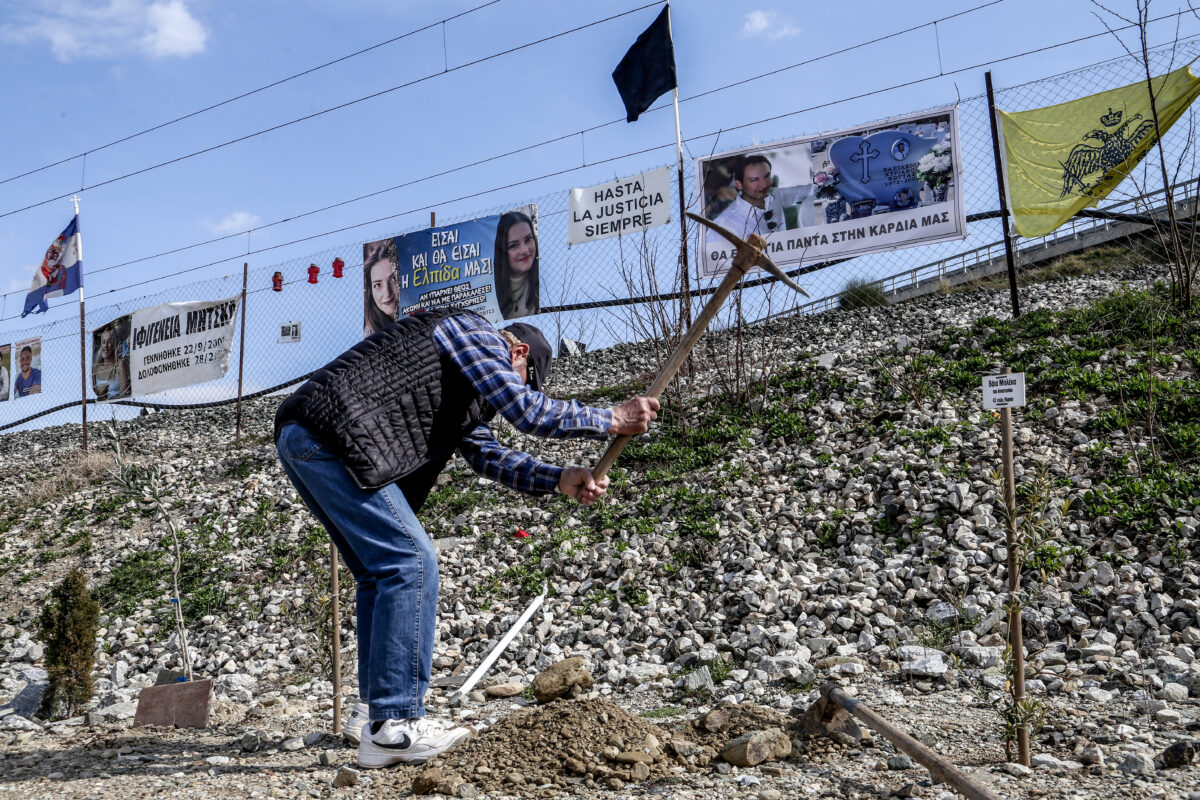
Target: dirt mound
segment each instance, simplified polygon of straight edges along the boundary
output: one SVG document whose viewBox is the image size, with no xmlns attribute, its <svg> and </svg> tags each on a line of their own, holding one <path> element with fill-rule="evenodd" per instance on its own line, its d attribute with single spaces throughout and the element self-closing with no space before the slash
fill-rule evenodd
<svg viewBox="0 0 1200 800">
<path fill-rule="evenodd" d="M 793 721 L 785 715 L 773 710 L 752 704 L 737 705 L 722 704 L 697 718 L 675 727 L 672 732 L 674 736 L 690 739 L 697 744 L 709 747 L 719 752 L 728 742 L 744 734 L 775 727 L 789 732 Z"/>
<path fill-rule="evenodd" d="M 517 794 L 557 796 L 570 787 L 616 789 L 633 780 L 638 782 L 662 777 L 679 768 L 693 769 L 706 765 L 713 753 L 688 741 L 692 737 L 684 732 L 672 733 L 603 699 L 561 701 L 509 714 L 477 737 L 460 745 L 426 765 L 440 770 L 440 775 L 430 772 L 425 776 L 427 785 L 441 782 L 443 789 L 465 782 L 473 785 L 481 793 L 499 792 Z"/>
</svg>

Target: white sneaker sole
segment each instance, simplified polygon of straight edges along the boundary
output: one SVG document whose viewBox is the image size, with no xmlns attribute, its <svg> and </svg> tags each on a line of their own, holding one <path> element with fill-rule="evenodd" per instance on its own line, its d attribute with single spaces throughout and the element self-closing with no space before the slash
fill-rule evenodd
<svg viewBox="0 0 1200 800">
<path fill-rule="evenodd" d="M 412 747 L 402 751 L 385 748 L 368 741 L 360 741 L 357 759 L 358 766 L 367 769 L 374 769 L 399 764 L 420 765 L 453 747 L 463 741 L 473 737 L 474 732 L 467 728 L 467 733 L 459 736 L 444 744 L 420 747 Z"/>
</svg>

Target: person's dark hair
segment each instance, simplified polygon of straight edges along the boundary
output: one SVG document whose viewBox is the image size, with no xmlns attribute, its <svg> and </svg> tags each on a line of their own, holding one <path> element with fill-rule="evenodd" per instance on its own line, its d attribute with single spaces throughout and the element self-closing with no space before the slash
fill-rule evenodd
<svg viewBox="0 0 1200 800">
<path fill-rule="evenodd" d="M 537 241 L 535 228 L 530 217 L 522 211 L 510 211 L 501 215 L 496 232 L 493 267 L 498 306 L 504 319 L 509 317 L 505 309 L 512 303 L 511 280 L 512 274 L 507 253 L 508 231 L 514 226 L 522 222 L 528 224 Z M 532 303 L 530 313 L 535 314 L 539 312 L 540 262 L 540 243 L 531 268 L 526 274 L 526 280 L 529 284 Z"/>
<path fill-rule="evenodd" d="M 395 238 L 390 238 L 369 244 L 364 259 L 364 327 L 368 327 L 373 331 L 380 331 L 395 320 L 378 307 L 374 301 L 371 285 L 371 273 L 374 266 L 381 261 L 386 261 L 395 268 L 397 261 L 397 254 Z"/>
<path fill-rule="evenodd" d="M 743 157 L 738 162 L 734 170 L 734 177 L 737 182 L 742 182 L 744 178 L 744 171 L 748 166 L 759 163 L 766 164 L 769 171 L 771 168 L 771 162 L 765 156 L 758 154 Z"/>
<path fill-rule="evenodd" d="M 21 350 L 19 355 L 23 355 L 25 352 L 29 352 L 32 356 L 32 350 L 31 346 L 27 345 L 21 349 Z"/>
</svg>

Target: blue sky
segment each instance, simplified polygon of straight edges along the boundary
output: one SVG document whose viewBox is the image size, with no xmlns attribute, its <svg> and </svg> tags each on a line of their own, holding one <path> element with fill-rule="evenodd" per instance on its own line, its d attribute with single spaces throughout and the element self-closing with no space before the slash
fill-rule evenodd
<svg viewBox="0 0 1200 800">
<path fill-rule="evenodd" d="M 461 65 L 641 6 L 639 1 L 584 3 L 553 0 L 502 0 L 443 24 L 155 132 L 0 185 L 0 289 L 8 293 L 0 328 L 7 332 L 77 314 L 75 300 L 53 300 L 50 315 L 11 320 L 46 246 L 71 218 L 68 200 L 8 212 L 414 80 L 415 84 L 249 140 L 81 193 L 88 307 L 166 290 L 171 284 L 239 272 L 244 253 L 414 209 L 418 212 L 249 256 L 252 269 L 428 224 L 430 204 L 447 221 L 673 162 L 674 128 L 669 106 L 628 125 L 609 74 L 627 47 L 658 12 L 657 5 L 480 64 Z M 389 0 L 6 0 L 0 12 L 0 92 L 6 112 L 0 134 L 0 180 L 55 162 L 484 4 L 486 0 L 396 3 Z M 983 69 L 959 69 L 1105 30 L 1097 14 L 1119 24 L 1086 0 L 1007 0 L 874 45 L 681 103 L 681 124 L 691 156 L 836 128 L 951 102 L 983 92 Z M 681 99 L 984 4 L 988 0 L 949 0 L 921 5 L 878 0 L 845 3 L 677 0 L 672 6 Z M 1107 36 L 992 66 L 997 86 L 1008 86 L 1115 57 L 1123 50 Z M 413 186 L 196 249 L 99 273 L 104 267 L 300 215 L 316 208 L 426 176 Z M 707 133 L 911 81 L 911 86 L 705 137 Z M 602 124 L 598 130 L 468 169 L 451 168 Z M 452 203 L 454 198 L 565 170 L 564 174 Z M 1152 26 L 1151 43 L 1166 43 L 1177 32 L 1173 21 Z M 1200 20 L 1188 15 L 1180 20 L 1180 36 L 1200 35 Z M 181 278 L 174 273 L 220 259 L 230 261 Z M 654 147 L 655 151 L 589 167 L 580 165 Z M 1176 12 L 1179 5 L 1160 1 L 1152 9 L 1156 16 Z M 1132 15 L 1132 0 L 1111 0 L 1110 6 Z M 166 276 L 160 281 L 130 289 L 129 284 Z"/>
</svg>

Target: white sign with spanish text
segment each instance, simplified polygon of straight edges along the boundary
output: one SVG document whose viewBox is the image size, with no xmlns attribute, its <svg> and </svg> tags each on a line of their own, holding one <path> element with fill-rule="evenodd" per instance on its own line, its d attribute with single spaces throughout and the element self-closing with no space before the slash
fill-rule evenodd
<svg viewBox="0 0 1200 800">
<path fill-rule="evenodd" d="M 663 167 L 588 188 L 571 189 L 569 193 L 569 244 L 576 244 L 640 232 L 668 223 L 671 217 L 670 200 L 671 192 L 669 167 Z"/>
</svg>

